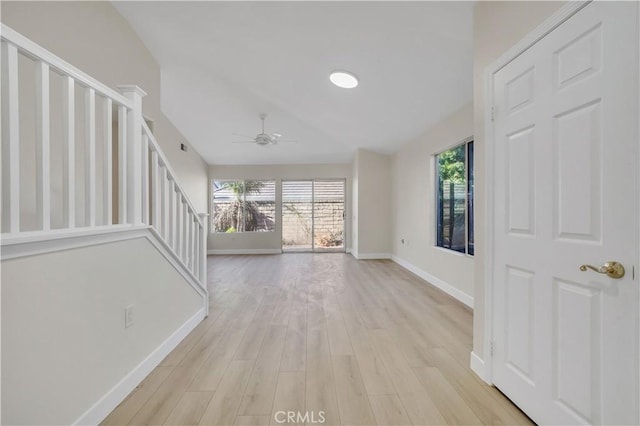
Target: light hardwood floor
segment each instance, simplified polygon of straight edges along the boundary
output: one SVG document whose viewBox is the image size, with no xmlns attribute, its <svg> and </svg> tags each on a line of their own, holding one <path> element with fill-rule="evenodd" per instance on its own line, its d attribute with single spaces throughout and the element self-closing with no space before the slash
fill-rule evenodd
<svg viewBox="0 0 640 426">
<path fill-rule="evenodd" d="M 210 314 L 109 416 L 103 424 L 175 424 L 268 425 L 285 418 L 278 411 L 308 413 L 307 424 L 324 419 L 324 424 L 370 425 L 491 424 L 531 424 L 530 420 L 497 390 L 481 382 L 468 368 L 472 339 L 472 312 L 462 304 L 390 261 L 358 261 L 346 254 L 292 254 L 281 255 L 209 257 Z"/>
</svg>

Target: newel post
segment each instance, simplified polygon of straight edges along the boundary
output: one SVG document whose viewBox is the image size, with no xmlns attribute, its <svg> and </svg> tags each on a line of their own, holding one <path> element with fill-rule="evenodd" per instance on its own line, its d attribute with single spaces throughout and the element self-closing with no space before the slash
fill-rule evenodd
<svg viewBox="0 0 640 426">
<path fill-rule="evenodd" d="M 133 108 L 127 111 L 127 145 L 126 154 L 127 164 L 126 168 L 127 172 L 126 188 L 127 200 L 127 221 L 134 226 L 143 224 L 142 209 L 142 128 L 143 121 L 142 106 L 142 99 L 147 93 L 136 85 L 122 85 L 116 87 L 124 96 L 131 101 Z"/>
<path fill-rule="evenodd" d="M 206 295 L 205 306 L 205 316 L 209 316 L 209 299 L 207 275 L 207 248 L 208 226 L 208 221 L 209 213 L 199 213 L 198 215 L 202 224 L 200 239 L 200 263 L 199 261 L 200 268 L 199 275 L 200 281 L 202 285 L 205 290 Z"/>
</svg>

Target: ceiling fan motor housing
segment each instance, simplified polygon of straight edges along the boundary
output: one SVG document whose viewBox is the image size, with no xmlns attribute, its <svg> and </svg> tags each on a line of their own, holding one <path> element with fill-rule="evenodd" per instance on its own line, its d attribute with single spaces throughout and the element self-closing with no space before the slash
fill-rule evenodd
<svg viewBox="0 0 640 426">
<path fill-rule="evenodd" d="M 268 145 L 273 143 L 272 137 L 266 134 L 262 133 L 257 136 L 255 140 L 256 144 L 261 145 Z"/>
</svg>

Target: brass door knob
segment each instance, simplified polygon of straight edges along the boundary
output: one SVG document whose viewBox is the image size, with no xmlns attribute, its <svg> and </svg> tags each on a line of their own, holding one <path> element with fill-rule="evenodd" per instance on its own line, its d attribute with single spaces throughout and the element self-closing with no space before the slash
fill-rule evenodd
<svg viewBox="0 0 640 426">
<path fill-rule="evenodd" d="M 614 261 L 608 261 L 598 268 L 590 265 L 581 265 L 580 268 L 581 271 L 587 271 L 588 268 L 598 273 L 605 274 L 611 278 L 618 279 L 622 278 L 625 274 L 625 270 L 622 264 L 618 262 Z"/>
</svg>

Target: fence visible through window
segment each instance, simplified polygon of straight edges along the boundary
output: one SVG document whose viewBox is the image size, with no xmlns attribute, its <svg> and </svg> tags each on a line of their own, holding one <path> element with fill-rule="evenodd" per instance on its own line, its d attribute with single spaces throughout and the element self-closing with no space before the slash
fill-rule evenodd
<svg viewBox="0 0 640 426">
<path fill-rule="evenodd" d="M 283 228 L 282 243 L 283 251 L 344 251 L 345 245 L 344 237 L 345 231 L 345 180 L 291 180 L 282 182 L 282 224 Z"/>
</svg>

